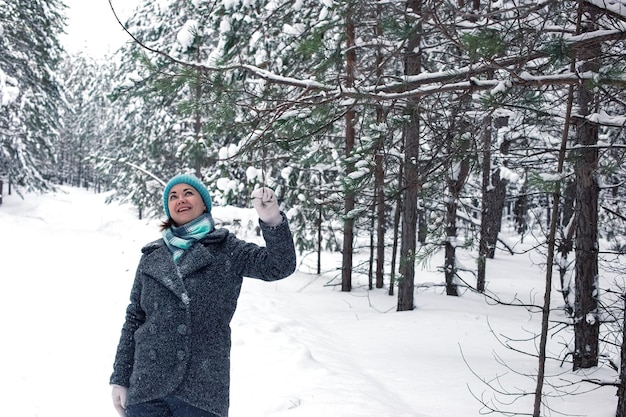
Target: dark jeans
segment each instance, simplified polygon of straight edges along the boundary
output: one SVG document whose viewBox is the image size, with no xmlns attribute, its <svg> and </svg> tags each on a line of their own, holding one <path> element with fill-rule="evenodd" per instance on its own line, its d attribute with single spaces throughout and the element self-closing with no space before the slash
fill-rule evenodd
<svg viewBox="0 0 626 417">
<path fill-rule="evenodd" d="M 215 414 L 203 410 L 192 406 L 185 402 L 171 395 L 163 398 L 139 404 L 127 406 L 126 411 L 126 417 L 220 417 Z"/>
</svg>

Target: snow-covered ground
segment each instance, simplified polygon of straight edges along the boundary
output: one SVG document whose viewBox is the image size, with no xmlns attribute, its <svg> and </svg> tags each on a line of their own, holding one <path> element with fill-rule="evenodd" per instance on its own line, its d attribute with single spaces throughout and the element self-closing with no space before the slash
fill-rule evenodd
<svg viewBox="0 0 626 417">
<path fill-rule="evenodd" d="M 433 285 L 416 290 L 416 310 L 396 313 L 396 297 L 387 296 L 387 289 L 367 291 L 364 278 L 355 277 L 353 292 L 345 293 L 336 285 L 340 256 L 325 252 L 322 263 L 326 271 L 320 276 L 312 274 L 313 256 L 301 256 L 298 273 L 275 284 L 246 279 L 233 323 L 231 417 L 476 417 L 486 412 L 476 397 L 502 410 L 531 414 L 537 359 L 501 345 L 510 339 L 515 348 L 534 353 L 540 317 L 520 307 L 498 305 L 468 291 L 460 297 L 446 297 L 441 286 Z M 159 237 L 156 221 L 138 220 L 131 207 L 104 203 L 105 195 L 63 186 L 58 192 L 43 195 L 5 196 L 0 211 L 0 319 L 2 336 L 0 362 L 0 416 L 12 417 L 115 417 L 108 380 L 141 245 Z M 616 389 L 589 384 L 568 384 L 583 378 L 613 382 L 618 374 L 607 365 L 581 373 L 571 373 L 569 365 L 553 361 L 548 364 L 547 402 L 555 410 L 542 415 L 609 417 L 615 415 Z M 545 273 L 537 256 L 500 254 L 488 264 L 488 290 L 506 302 L 516 297 L 525 302 L 542 303 Z M 240 217 L 244 225 L 255 218 L 252 210 L 214 207 L 215 218 Z M 441 283 L 443 275 L 435 270 L 441 259 L 433 259 L 428 268 L 418 273 L 419 283 Z M 571 334 L 563 329 L 550 339 L 550 350 L 557 356 L 570 342 Z M 473 261 L 468 257 L 459 260 L 472 269 Z M 240 236 L 256 240 L 252 231 Z M 560 397 L 559 391 L 577 393 Z M 554 291 L 555 307 L 560 295 Z M 552 318 L 563 318 L 557 310 Z"/>
</svg>

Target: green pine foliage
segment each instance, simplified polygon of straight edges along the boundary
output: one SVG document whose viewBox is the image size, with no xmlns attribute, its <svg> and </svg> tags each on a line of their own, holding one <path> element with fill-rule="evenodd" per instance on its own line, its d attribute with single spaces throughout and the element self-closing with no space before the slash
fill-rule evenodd
<svg viewBox="0 0 626 417">
<path fill-rule="evenodd" d="M 358 233 L 370 234 L 376 185 L 374 179 L 375 155 L 382 155 L 384 169 L 383 188 L 387 230 L 391 230 L 396 205 L 406 186 L 398 178 L 404 167 L 404 131 L 410 118 L 405 114 L 410 91 L 417 106 L 420 134 L 419 179 L 419 216 L 424 234 L 423 251 L 434 254 L 444 240 L 447 181 L 454 180 L 460 163 L 469 165 L 469 174 L 456 201 L 460 244 L 476 245 L 479 240 L 484 139 L 487 135 L 491 172 L 503 177 L 507 187 L 506 210 L 524 199 L 529 211 L 525 216 L 540 222 L 546 220 L 546 195 L 552 189 L 546 181 L 555 170 L 568 85 L 526 85 L 521 77 L 567 73 L 573 46 L 564 34 L 572 32 L 572 2 L 535 7 L 535 2 L 520 2 L 519 6 L 462 4 L 424 2 L 419 14 L 399 3 L 380 5 L 375 2 L 326 2 L 315 0 L 284 2 L 262 0 L 246 2 L 143 2 L 126 24 L 129 30 L 144 46 L 132 43 L 122 47 L 105 67 L 100 67 L 110 84 L 105 99 L 101 136 L 91 153 L 98 169 L 95 175 L 117 191 L 115 197 L 134 202 L 146 216 L 160 214 L 159 184 L 153 177 L 165 179 L 180 171 L 195 172 L 211 185 L 217 203 L 249 207 L 248 194 L 261 184 L 274 187 L 290 217 L 300 250 L 341 249 L 341 232 L 345 215 L 355 220 Z M 619 60 L 622 44 L 614 43 L 602 72 L 593 81 L 599 91 L 606 87 L 605 111 L 620 114 L 618 82 L 624 66 Z M 356 23 L 355 46 L 357 64 L 353 89 L 346 86 L 346 18 L 349 14 Z M 345 113 L 356 109 L 356 143 L 351 155 L 345 155 Z M 615 183 L 620 183 L 620 150 L 612 148 L 601 166 Z M 421 56 L 419 77 L 404 78 L 406 56 Z M 355 192 L 357 205 L 351 213 L 343 213 L 344 196 Z M 422 33 L 422 43 L 409 52 L 407 40 L 416 33 Z M 621 141 L 615 129 L 608 128 L 604 136 L 609 144 Z"/>
<path fill-rule="evenodd" d="M 463 48 L 467 53 L 470 60 L 474 62 L 478 61 L 480 59 L 492 59 L 503 54 L 505 50 L 505 45 L 498 31 L 494 29 L 489 28 L 485 29 L 480 29 L 472 33 L 462 34 L 461 39 L 463 43 Z"/>
</svg>

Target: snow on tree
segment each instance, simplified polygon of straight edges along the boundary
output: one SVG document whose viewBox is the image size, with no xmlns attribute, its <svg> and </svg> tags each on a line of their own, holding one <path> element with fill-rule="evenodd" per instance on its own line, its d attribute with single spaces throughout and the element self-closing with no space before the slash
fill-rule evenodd
<svg viewBox="0 0 626 417">
<path fill-rule="evenodd" d="M 14 88 L 19 85 L 19 95 L 14 94 L 18 91 L 9 89 L 11 99 L 0 114 L 0 172 L 10 177 L 12 183 L 19 189 L 30 190 L 52 189 L 55 175 L 55 145 L 61 123 L 59 115 L 63 104 L 63 92 L 57 72 L 62 56 L 62 47 L 57 40 L 64 27 L 63 4 L 56 0 L 17 0 L 0 4 L 0 29 L 2 33 L 0 40 L 0 66 L 4 74 L 10 74 L 9 84 Z"/>
</svg>

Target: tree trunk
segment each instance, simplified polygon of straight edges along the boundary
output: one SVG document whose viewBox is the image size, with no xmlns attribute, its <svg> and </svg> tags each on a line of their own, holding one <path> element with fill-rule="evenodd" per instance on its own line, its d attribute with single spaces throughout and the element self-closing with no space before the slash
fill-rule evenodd
<svg viewBox="0 0 626 417">
<path fill-rule="evenodd" d="M 374 275 L 374 268 L 373 268 L 376 249 L 374 244 L 375 240 L 376 218 L 375 214 L 376 210 L 375 204 L 372 204 L 371 208 L 370 221 L 370 243 L 369 241 L 370 254 L 368 262 L 368 289 L 371 290 L 373 289 Z M 374 201 L 377 199 L 374 195 Z"/>
<path fill-rule="evenodd" d="M 620 373 L 619 384 L 617 393 L 618 401 L 616 413 L 616 417 L 626 417 L 626 294 L 622 294 L 622 300 L 624 303 L 623 313 L 622 332 L 621 355 Z"/>
<path fill-rule="evenodd" d="M 456 226 L 457 218 L 457 209 L 460 193 L 464 185 L 470 170 L 469 160 L 465 158 L 460 161 L 460 169 L 456 172 L 450 167 L 451 174 L 448 180 L 448 198 L 445 199 L 446 213 L 446 231 L 445 254 L 445 266 L 444 268 L 446 288 L 446 294 L 450 296 L 458 296 L 458 289 L 456 277 L 457 273 L 456 264 L 457 228 Z M 463 130 L 460 132 L 451 131 L 448 139 L 449 143 L 447 147 L 450 160 L 450 164 L 456 164 L 457 160 L 453 155 L 467 155 L 468 141 L 462 142 L 458 150 L 451 136 L 459 133 L 462 134 Z"/>
<path fill-rule="evenodd" d="M 398 298 L 397 311 L 403 311 L 413 310 L 414 306 L 415 259 L 416 248 L 417 200 L 420 186 L 419 182 L 417 160 L 419 153 L 419 124 L 416 106 L 410 106 L 409 122 L 405 129 L 405 158 L 404 162 L 405 176 L 404 201 L 402 221 L 400 258 L 398 286 Z"/>
<path fill-rule="evenodd" d="M 485 130 L 483 142 L 482 193 L 482 202 L 480 224 L 480 239 L 478 243 L 478 273 L 476 285 L 476 289 L 481 292 L 485 291 L 485 282 L 487 259 L 493 259 L 496 252 L 496 244 L 498 241 L 498 234 L 502 225 L 502 210 L 504 207 L 504 200 L 506 196 L 506 185 L 504 181 L 500 176 L 500 168 L 493 169 L 491 165 L 491 128 Z M 491 118 L 489 118 L 489 126 L 491 126 Z"/>
<path fill-rule="evenodd" d="M 533 417 L 540 417 L 543 400 L 543 388 L 544 384 L 547 346 L 552 287 L 553 275 L 553 268 L 555 256 L 557 220 L 558 216 L 561 188 L 560 182 L 557 182 L 553 193 L 553 206 L 550 208 L 552 213 L 550 217 L 552 219 L 549 223 L 549 233 L 547 237 L 548 246 L 546 260 L 546 273 L 544 299 L 542 309 L 541 334 L 539 344 L 538 365 L 533 410 Z M 562 175 L 569 136 L 569 130 L 573 99 L 573 90 L 570 86 L 567 105 L 567 112 L 558 157 L 557 175 Z"/>
<path fill-rule="evenodd" d="M 486 260 L 494 258 L 498 234 L 501 228 L 502 216 L 506 191 L 503 181 L 500 177 L 500 169 L 492 167 L 492 160 L 493 127 L 499 128 L 508 125 L 508 117 L 501 117 L 494 120 L 491 115 L 487 115 L 483 121 L 482 160 L 482 194 L 481 217 L 477 267 L 477 291 L 484 292 L 486 283 Z M 480 7 L 480 1 L 476 0 L 472 2 L 473 10 L 478 11 Z"/>
<path fill-rule="evenodd" d="M 583 117 L 598 111 L 597 100 L 593 92 L 581 83 L 578 87 L 577 103 L 579 114 L 576 124 L 577 149 L 575 156 L 576 197 L 575 278 L 575 300 L 574 323 L 575 343 L 573 361 L 573 370 L 598 366 L 599 329 L 598 302 L 598 202 L 599 188 L 595 174 L 598 162 L 598 151 L 596 146 L 598 141 L 598 129 L 596 124 Z M 598 73 L 599 66 L 596 60 L 600 51 L 593 45 L 579 50 L 578 60 L 581 72 L 591 71 Z M 594 29 L 595 9 L 583 4 L 584 16 L 589 16 L 590 21 L 584 22 L 583 33 Z"/>
<path fill-rule="evenodd" d="M 206 161 L 204 156 L 206 152 L 205 148 L 199 149 L 202 138 L 202 113 L 200 110 L 200 105 L 196 106 L 193 126 L 195 143 L 194 147 L 195 169 L 195 176 L 202 179 L 202 168 L 204 168 Z M 196 73 L 194 100 L 197 103 L 201 102 L 203 94 L 202 87 L 202 75 L 198 70 Z M 200 52 L 200 48 L 195 48 L 195 58 L 199 63 L 201 59 Z"/>
<path fill-rule="evenodd" d="M 477 268 L 477 290 L 483 293 L 485 289 L 486 273 L 486 261 L 489 247 L 487 237 L 491 224 L 488 217 L 491 205 L 490 202 L 491 176 L 491 159 L 492 127 L 492 119 L 490 116 L 485 119 L 483 136 L 482 151 L 482 195 L 481 218 Z"/>
<path fill-rule="evenodd" d="M 573 287 L 571 277 L 571 263 L 568 258 L 573 249 L 573 245 L 574 233 L 576 229 L 575 224 L 574 210 L 575 196 L 575 183 L 569 183 L 564 190 L 561 221 L 561 239 L 558 245 L 558 253 L 559 259 L 556 263 L 559 271 L 559 276 L 561 288 L 561 292 L 564 302 L 564 308 L 568 315 L 572 317 L 574 310 L 574 303 L 571 299 L 571 292 Z"/>
<path fill-rule="evenodd" d="M 322 204 L 319 204 L 318 208 L 317 229 L 317 275 L 321 275 L 321 265 L 322 243 L 322 238 L 323 240 L 322 231 L 322 223 L 323 219 Z M 320 176 L 321 178 L 321 173 Z"/>
<path fill-rule="evenodd" d="M 458 296 L 458 290 L 456 282 L 456 235 L 457 231 L 456 226 L 456 211 L 457 205 L 451 196 L 449 201 L 446 202 L 446 223 L 447 221 L 446 232 L 447 238 L 445 242 L 445 265 L 444 270 L 445 277 L 446 295 L 451 296 Z"/>
<path fill-rule="evenodd" d="M 354 221 L 352 213 L 355 207 L 355 197 L 354 190 L 350 187 L 345 187 L 344 214 L 343 254 L 342 263 L 342 291 L 347 292 L 351 291 L 352 285 L 353 251 L 354 229 Z M 346 87 L 352 88 L 354 83 L 354 73 L 356 64 L 355 37 L 355 25 L 350 11 L 346 17 L 347 54 L 346 69 Z M 355 140 L 355 129 L 354 125 L 355 113 L 354 109 L 350 109 L 346 112 L 345 119 L 345 144 L 344 155 L 346 159 L 346 174 L 348 175 L 354 171 L 354 165 L 350 160 L 354 148 Z"/>
<path fill-rule="evenodd" d="M 384 170 L 382 150 L 382 144 L 375 158 L 376 166 L 375 178 L 376 188 L 376 205 L 377 224 L 376 260 L 376 268 L 375 272 L 376 280 L 376 288 L 382 288 L 384 285 L 384 271 L 385 249 L 385 237 L 386 227 L 384 181 Z"/>
<path fill-rule="evenodd" d="M 417 201 L 421 184 L 419 182 L 419 98 L 409 98 L 406 103 L 404 137 L 405 152 L 404 161 L 404 189 L 401 243 L 397 311 L 404 311 L 412 310 L 414 306 L 415 256 L 416 251 Z M 405 75 L 418 75 L 421 71 L 421 24 L 417 21 L 415 30 L 410 36 L 407 43 L 404 62 L 405 68 Z M 421 16 L 422 0 L 410 0 L 406 2 L 407 14 Z"/>
<path fill-rule="evenodd" d="M 527 180 L 527 170 L 526 170 L 524 182 L 521 187 L 520 192 L 518 196 L 515 201 L 513 210 L 515 218 L 516 231 L 520 236 L 520 241 L 523 242 L 524 240 L 524 236 L 527 230 L 528 201 L 528 197 L 527 195 L 528 189 Z"/>
<path fill-rule="evenodd" d="M 384 284 L 385 239 L 386 228 L 385 201 L 385 189 L 384 185 L 385 177 L 384 152 L 385 144 L 385 136 L 381 133 L 379 138 L 375 155 L 375 196 L 376 218 L 376 234 L 377 238 L 376 247 L 376 266 L 375 270 L 376 284 L 376 288 L 382 288 Z M 376 53 L 377 80 L 382 80 L 383 76 L 382 70 L 382 66 L 384 55 L 379 47 Z M 378 24 L 382 9 L 382 5 L 377 5 L 376 10 L 377 17 L 376 36 L 383 37 L 382 29 L 380 24 Z M 385 117 L 382 105 L 376 105 L 376 120 L 378 124 L 383 123 Z"/>
<path fill-rule="evenodd" d="M 402 197 L 402 193 L 398 192 L 395 199 L 395 207 L 393 225 L 393 239 L 390 272 L 390 277 L 389 294 L 390 296 L 394 295 L 394 291 L 396 282 L 396 270 L 398 247 L 398 239 L 401 217 Z M 398 189 L 403 189 L 403 180 L 404 176 L 402 163 L 400 163 L 398 175 Z"/>
<path fill-rule="evenodd" d="M 477 290 L 483 292 L 485 287 L 486 263 L 486 259 L 494 259 L 498 235 L 501 229 L 503 211 L 506 194 L 506 182 L 500 178 L 500 169 L 498 168 L 487 173 L 489 178 L 488 183 L 483 183 L 482 197 L 481 224 L 480 231 L 479 250 L 478 269 Z"/>
<path fill-rule="evenodd" d="M 417 239 L 420 244 L 425 244 L 428 236 L 427 211 L 423 205 L 422 207 L 418 209 L 418 232 L 417 230 L 418 235 Z"/>
</svg>

